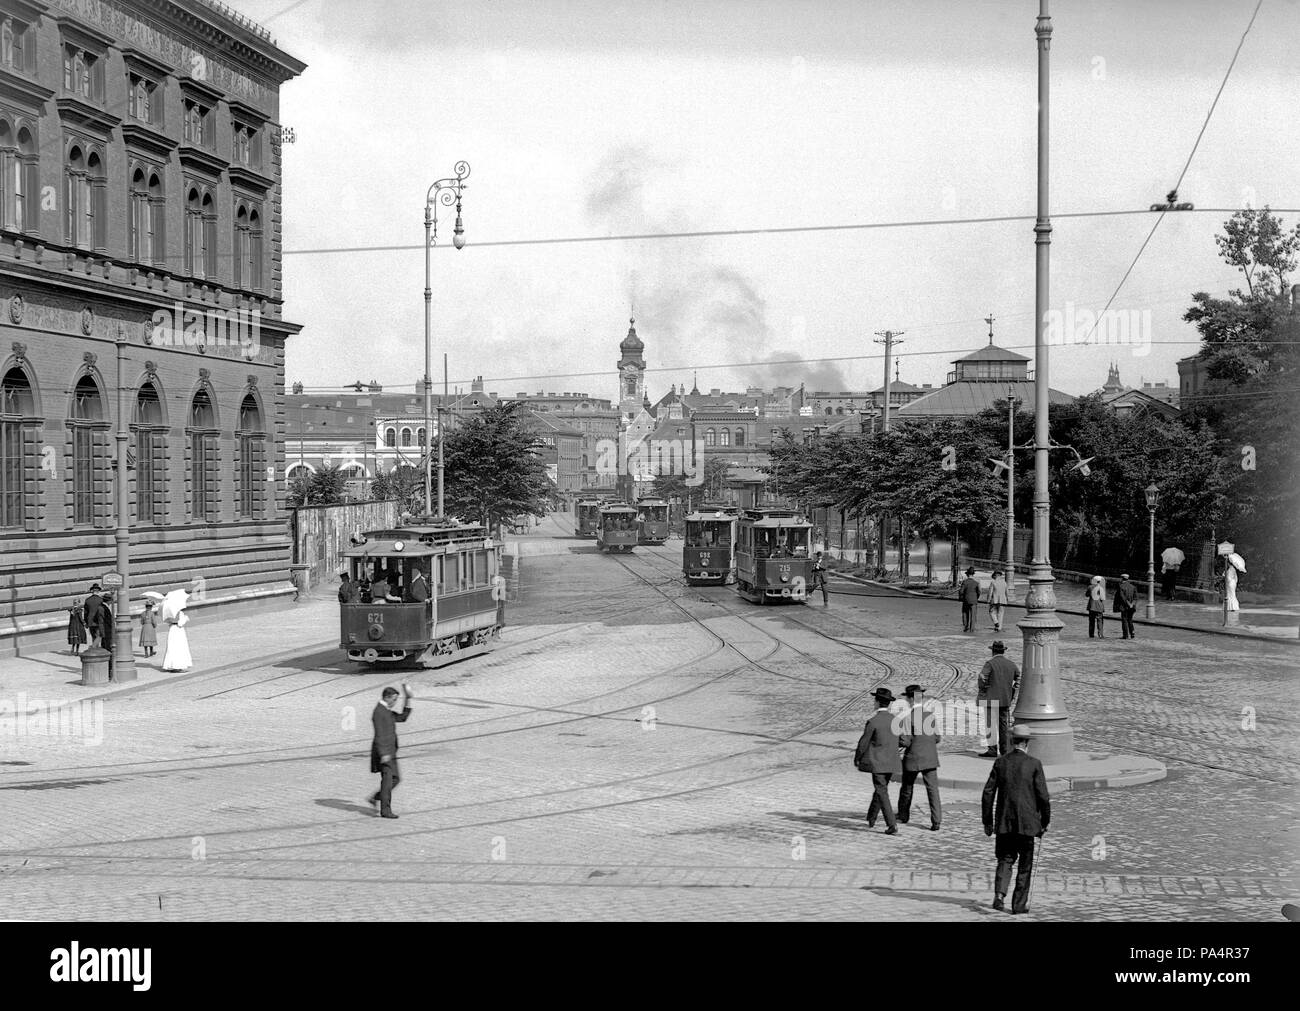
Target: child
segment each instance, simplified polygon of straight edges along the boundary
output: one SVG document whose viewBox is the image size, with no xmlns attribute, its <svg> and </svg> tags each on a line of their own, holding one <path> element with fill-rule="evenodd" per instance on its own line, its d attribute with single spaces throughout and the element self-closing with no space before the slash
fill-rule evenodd
<svg viewBox="0 0 1300 1011">
<path fill-rule="evenodd" d="M 83 617 L 82 600 L 76 600 L 73 607 L 69 609 L 69 623 L 67 633 L 67 640 L 71 647 L 71 655 L 78 655 L 80 648 L 87 642 L 86 630 Z"/>
<path fill-rule="evenodd" d="M 152 601 L 147 601 L 141 619 L 140 645 L 144 650 L 144 657 L 151 657 L 155 655 L 157 642 L 156 631 L 156 619 Z"/>
</svg>

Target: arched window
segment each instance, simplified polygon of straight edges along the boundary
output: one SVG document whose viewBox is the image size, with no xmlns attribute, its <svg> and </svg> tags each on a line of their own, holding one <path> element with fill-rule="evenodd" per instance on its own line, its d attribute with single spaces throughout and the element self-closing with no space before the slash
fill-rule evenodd
<svg viewBox="0 0 1300 1011">
<path fill-rule="evenodd" d="M 390 448 L 395 448 L 397 444 L 396 428 L 388 427 L 385 432 L 385 445 Z"/>
<path fill-rule="evenodd" d="M 843 407 L 842 406 L 835 408 L 835 415 L 843 415 L 844 411 Z"/>
<path fill-rule="evenodd" d="M 426 429 L 423 427 L 419 427 L 417 434 L 417 442 L 420 447 L 424 447 L 426 444 Z"/>
<path fill-rule="evenodd" d="M 34 198 L 38 188 L 36 182 L 37 158 L 31 134 L 27 127 L 21 126 L 15 131 L 8 121 L 0 118 L 0 192 L 3 205 L 0 211 L 0 220 L 5 228 L 21 232 L 34 228 L 37 221 Z"/>
<path fill-rule="evenodd" d="M 411 429 L 403 427 L 401 431 L 401 443 L 402 447 L 409 447 L 412 443 L 412 434 Z"/>
<path fill-rule="evenodd" d="M 23 421 L 35 414 L 34 398 L 29 379 L 21 368 L 10 368 L 0 382 L 0 528 L 24 527 L 25 523 L 26 486 L 29 478 L 32 486 L 36 483 L 36 470 L 38 449 L 34 433 L 25 433 Z"/>
<path fill-rule="evenodd" d="M 155 259 L 155 227 L 153 218 L 154 204 L 151 198 L 151 184 L 158 185 L 157 174 L 147 175 L 144 167 L 137 167 L 133 173 L 130 188 L 130 199 L 128 225 L 128 248 L 130 257 L 137 263 L 153 263 Z"/>
<path fill-rule="evenodd" d="M 216 207 L 211 194 L 205 194 L 201 203 L 202 225 L 202 243 L 203 277 L 216 280 L 217 274 L 216 256 L 217 250 L 216 236 L 217 218 Z"/>
<path fill-rule="evenodd" d="M 236 205 L 234 243 L 234 282 L 236 287 L 253 290 L 261 290 L 262 233 L 259 214 L 256 208 L 241 200 Z"/>
<path fill-rule="evenodd" d="M 199 389 L 194 395 L 190 406 L 188 430 L 190 438 L 190 519 L 214 523 L 219 517 L 219 471 L 217 418 L 215 408 L 207 389 Z"/>
<path fill-rule="evenodd" d="M 716 445 L 716 434 L 714 429 L 710 428 L 705 431 L 705 443 L 706 447 L 710 447 Z"/>
<path fill-rule="evenodd" d="M 135 435 L 135 447 L 136 521 L 143 524 L 157 524 L 163 522 L 165 511 L 165 437 L 166 433 L 161 398 L 153 381 L 146 381 L 137 392 L 134 423 Z"/>
<path fill-rule="evenodd" d="M 193 276 L 202 276 L 204 259 L 202 250 L 203 242 L 203 229 L 201 196 L 197 188 L 191 187 L 186 197 L 185 214 L 185 241 L 184 264 L 186 272 Z"/>
<path fill-rule="evenodd" d="M 745 445 L 745 433 L 743 429 L 737 429 L 735 433 L 734 445 L 739 446 Z"/>
<path fill-rule="evenodd" d="M 829 406 L 827 406 L 824 411 L 825 415 L 829 416 L 833 414 L 833 409 Z"/>
<path fill-rule="evenodd" d="M 263 499 L 260 493 L 263 486 L 262 475 L 266 467 L 265 428 L 261 410 L 254 395 L 250 392 L 244 396 L 240 409 L 238 433 L 239 456 L 238 467 L 239 480 L 238 499 L 240 516 L 247 519 L 258 518 L 261 512 Z"/>
<path fill-rule="evenodd" d="M 107 422 L 104 401 L 98 384 L 92 375 L 82 375 L 75 385 L 68 422 L 72 438 L 72 462 L 73 524 L 78 525 L 103 525 L 107 523 L 107 497 L 103 492 L 112 487 L 108 464 Z"/>
<path fill-rule="evenodd" d="M 722 429 L 720 432 L 720 445 L 727 448 L 730 444 L 730 431 L 726 429 Z"/>
</svg>

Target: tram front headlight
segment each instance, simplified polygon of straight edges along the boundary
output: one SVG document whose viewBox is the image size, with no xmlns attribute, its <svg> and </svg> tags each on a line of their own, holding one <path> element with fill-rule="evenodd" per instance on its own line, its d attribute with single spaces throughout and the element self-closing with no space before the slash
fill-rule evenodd
<svg viewBox="0 0 1300 1011">
<path fill-rule="evenodd" d="M 367 633 L 370 640 L 375 641 L 382 639 L 384 634 L 384 627 L 380 624 L 376 623 L 370 625 Z"/>
</svg>

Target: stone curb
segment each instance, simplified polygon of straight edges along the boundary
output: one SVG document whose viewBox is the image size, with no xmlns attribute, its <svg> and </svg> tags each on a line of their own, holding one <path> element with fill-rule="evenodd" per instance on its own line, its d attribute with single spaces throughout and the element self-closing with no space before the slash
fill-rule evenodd
<svg viewBox="0 0 1300 1011">
<path fill-rule="evenodd" d="M 1160 627 L 1284 644 L 1300 645 L 1300 637 L 1271 636 L 1252 632 L 1232 630 L 1227 628 L 1198 626 L 1151 620 L 1134 617 L 1134 625 Z M 908 589 L 850 574 L 829 570 L 831 574 L 848 581 L 889 590 L 896 593 L 936 600 L 949 600 L 955 603 L 957 598 L 932 593 Z M 1088 613 L 1058 606 L 1056 612 L 1085 618 Z M 1026 605 L 1010 602 L 1006 607 L 1024 610 Z M 1115 620 L 1112 615 L 1107 614 L 1108 619 Z"/>
</svg>

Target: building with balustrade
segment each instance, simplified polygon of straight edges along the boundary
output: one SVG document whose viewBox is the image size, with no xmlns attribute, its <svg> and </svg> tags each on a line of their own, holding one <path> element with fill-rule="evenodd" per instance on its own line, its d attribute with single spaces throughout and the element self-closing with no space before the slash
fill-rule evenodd
<svg viewBox="0 0 1300 1011">
<path fill-rule="evenodd" d="M 284 514 L 284 346 L 301 327 L 283 318 L 280 87 L 306 69 L 259 26 L 221 4 L 202 0 L 0 0 L 0 649 L 12 652 L 62 638 L 69 605 L 115 563 L 115 434 L 120 412 L 128 421 L 132 591 L 190 586 L 197 608 L 265 607 L 289 594 L 290 545 Z"/>
</svg>

